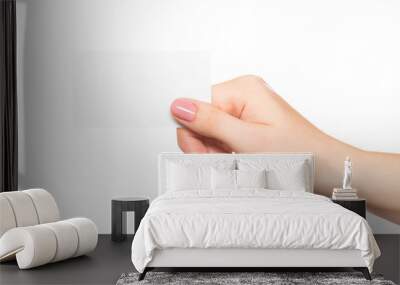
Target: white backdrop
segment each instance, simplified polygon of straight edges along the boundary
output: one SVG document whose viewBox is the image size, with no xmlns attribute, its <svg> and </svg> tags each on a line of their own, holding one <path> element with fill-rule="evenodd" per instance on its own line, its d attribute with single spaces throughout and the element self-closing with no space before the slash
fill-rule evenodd
<svg viewBox="0 0 400 285">
<path fill-rule="evenodd" d="M 77 117 L 75 81 L 82 71 L 75 64 L 78 56 L 88 52 L 172 51 L 197 51 L 209 53 L 211 82 L 217 82 L 248 73 L 259 74 L 291 104 L 324 131 L 342 140 L 366 149 L 383 151 L 400 152 L 400 37 L 400 2 L 371 0 L 337 1 L 304 0 L 300 1 L 230 1 L 100 0 L 17 0 L 20 134 L 20 180 L 22 188 L 40 186 L 46 188 L 55 195 L 64 216 L 86 216 L 92 218 L 103 233 L 110 232 L 110 200 L 112 196 L 141 195 L 156 197 L 156 156 L 159 151 L 177 151 L 174 128 L 156 124 L 144 127 L 134 122 L 143 118 L 130 116 L 131 124 L 89 125 L 77 122 L 84 111 L 90 117 L 91 108 L 83 108 Z M 376 233 L 400 233 L 400 227 L 369 214 L 369 220 Z M 87 92 L 86 106 L 93 105 L 93 112 L 98 116 L 96 93 Z M 126 85 L 115 86 L 114 100 L 118 101 L 119 94 L 126 94 Z M 104 122 L 117 116 L 119 109 L 106 110 Z M 131 101 L 138 104 L 154 98 L 132 96 Z M 164 120 L 164 112 L 151 115 Z M 176 94 L 188 97 L 192 94 Z"/>
</svg>

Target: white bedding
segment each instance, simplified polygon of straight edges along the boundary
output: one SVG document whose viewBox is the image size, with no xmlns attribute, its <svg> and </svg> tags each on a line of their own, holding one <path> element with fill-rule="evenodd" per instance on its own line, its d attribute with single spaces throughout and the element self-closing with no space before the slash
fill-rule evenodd
<svg viewBox="0 0 400 285">
<path fill-rule="evenodd" d="M 252 248 L 329 249 L 359 249 L 367 267 L 372 271 L 374 261 L 380 254 L 380 252 L 367 221 L 358 215 L 335 204 L 325 197 L 307 192 L 249 189 L 239 191 L 183 191 L 166 193 L 154 200 L 142 221 L 133 240 L 132 249 L 132 261 L 136 269 L 141 273 L 151 260 L 155 249 L 176 248 Z"/>
</svg>

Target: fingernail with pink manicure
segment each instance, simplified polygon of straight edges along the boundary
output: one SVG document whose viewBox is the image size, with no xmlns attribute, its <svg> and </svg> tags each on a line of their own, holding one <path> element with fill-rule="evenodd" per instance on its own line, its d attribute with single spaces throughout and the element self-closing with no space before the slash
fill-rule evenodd
<svg viewBox="0 0 400 285">
<path fill-rule="evenodd" d="M 177 118 L 188 122 L 192 122 L 195 118 L 197 110 L 197 106 L 190 101 L 186 99 L 176 99 L 171 105 L 171 113 Z"/>
</svg>

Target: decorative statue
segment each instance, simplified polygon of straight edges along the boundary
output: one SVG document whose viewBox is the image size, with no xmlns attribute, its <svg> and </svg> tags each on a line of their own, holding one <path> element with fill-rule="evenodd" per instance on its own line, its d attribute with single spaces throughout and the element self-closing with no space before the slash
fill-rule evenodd
<svg viewBox="0 0 400 285">
<path fill-rule="evenodd" d="M 352 189 L 351 185 L 352 175 L 352 164 L 351 160 L 349 156 L 347 156 L 345 161 L 344 162 L 344 170 L 343 187 L 341 188 L 346 189 Z"/>
</svg>

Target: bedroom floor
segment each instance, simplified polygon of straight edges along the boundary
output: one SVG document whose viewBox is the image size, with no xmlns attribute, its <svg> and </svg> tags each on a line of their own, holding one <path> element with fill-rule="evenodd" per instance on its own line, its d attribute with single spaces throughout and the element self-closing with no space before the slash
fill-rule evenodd
<svg viewBox="0 0 400 285">
<path fill-rule="evenodd" d="M 0 264 L 0 285 L 17 284 L 115 284 L 121 274 L 125 272 L 134 271 L 133 265 L 130 260 L 130 249 L 132 237 L 121 243 L 115 243 L 111 241 L 110 235 L 100 235 L 97 249 L 89 255 L 29 270 L 19 270 L 15 262 L 11 262 Z M 382 252 L 382 256 L 375 262 L 375 272 L 383 274 L 385 278 L 393 281 L 398 284 L 400 277 L 400 235 L 374 235 Z"/>
</svg>

